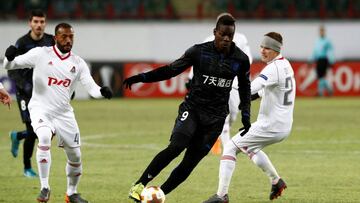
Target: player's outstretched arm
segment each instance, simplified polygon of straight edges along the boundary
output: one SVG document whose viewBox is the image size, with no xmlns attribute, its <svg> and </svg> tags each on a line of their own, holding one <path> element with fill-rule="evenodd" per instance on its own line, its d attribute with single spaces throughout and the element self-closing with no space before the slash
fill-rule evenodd
<svg viewBox="0 0 360 203">
<path fill-rule="evenodd" d="M 15 59 L 17 51 L 17 48 L 13 45 L 11 45 L 6 49 L 5 56 L 6 57 L 8 61 L 13 61 Z"/>
<path fill-rule="evenodd" d="M 251 100 L 251 93 L 250 72 L 250 64 L 248 58 L 247 59 L 243 61 L 244 67 L 243 72 L 241 72 L 237 75 L 238 79 L 238 83 L 239 89 L 238 88 L 239 93 L 240 101 L 239 109 L 241 110 L 242 119 L 241 119 L 243 126 L 239 131 L 242 131 L 240 135 L 242 136 L 246 134 L 249 130 L 251 126 L 250 118 Z"/>
<path fill-rule="evenodd" d="M 17 56 L 17 49 L 15 46 L 11 45 L 6 49 L 5 56 L 3 64 L 5 69 L 9 70 L 14 69 L 30 68 L 34 68 L 36 62 L 40 54 L 41 47 L 34 48 L 22 55 Z"/>
<path fill-rule="evenodd" d="M 10 62 L 14 60 L 16 56 L 17 48 L 14 46 L 12 45 L 8 47 L 5 52 L 5 56 L 3 64 L 4 64 L 4 68 L 7 69 L 13 69 L 15 65 L 12 63 Z"/>
<path fill-rule="evenodd" d="M 126 78 L 123 82 L 123 87 L 124 85 L 125 89 L 130 89 L 131 91 L 131 86 L 136 83 L 143 82 L 144 82 L 144 74 L 142 73 L 137 75 L 136 75 Z"/>
</svg>

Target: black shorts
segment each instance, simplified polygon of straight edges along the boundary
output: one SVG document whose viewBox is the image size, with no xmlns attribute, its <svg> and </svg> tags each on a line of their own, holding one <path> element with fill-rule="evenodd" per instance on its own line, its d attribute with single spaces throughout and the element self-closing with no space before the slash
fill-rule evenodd
<svg viewBox="0 0 360 203">
<path fill-rule="evenodd" d="M 203 149 L 209 151 L 215 142 L 222 131 L 225 120 L 225 118 L 214 115 L 192 108 L 184 102 L 180 105 L 178 115 L 175 121 L 175 123 L 170 140 L 170 143 L 183 146 L 187 148 L 190 146 L 194 147 L 198 149 Z"/>
<path fill-rule="evenodd" d="M 16 91 L 16 96 L 18 105 L 20 112 L 21 117 L 23 122 L 25 123 L 27 122 L 31 122 L 29 110 L 28 112 L 28 104 L 31 98 L 31 97 L 25 95 L 18 91 Z"/>
<path fill-rule="evenodd" d="M 317 60 L 316 68 L 317 76 L 318 78 L 322 78 L 326 76 L 326 74 L 329 64 L 328 59 L 324 58 L 321 58 Z"/>
</svg>

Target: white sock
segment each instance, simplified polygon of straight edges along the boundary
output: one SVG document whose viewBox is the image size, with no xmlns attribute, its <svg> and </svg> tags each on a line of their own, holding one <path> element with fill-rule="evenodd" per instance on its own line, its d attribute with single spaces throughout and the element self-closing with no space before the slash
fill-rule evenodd
<svg viewBox="0 0 360 203">
<path fill-rule="evenodd" d="M 67 163 L 66 167 L 67 181 L 67 195 L 70 196 L 75 193 L 77 193 L 77 187 L 79 183 L 82 171 L 82 167 L 81 163 Z"/>
<path fill-rule="evenodd" d="M 44 127 L 41 127 L 36 130 L 36 134 L 38 138 L 39 141 L 36 153 L 37 164 L 38 168 L 39 176 L 40 180 L 41 188 L 50 188 L 49 183 L 49 176 L 51 164 L 51 155 L 50 150 L 51 142 L 52 132 L 50 128 L 46 126 L 42 126 Z"/>
<path fill-rule="evenodd" d="M 224 195 L 228 194 L 228 191 L 232 176 L 233 172 L 235 169 L 236 161 L 237 149 L 233 142 L 229 141 L 225 146 L 224 148 L 222 157 L 220 162 L 219 171 L 219 182 L 217 194 L 218 196 L 223 197 Z"/>
<path fill-rule="evenodd" d="M 236 163 L 235 161 L 226 159 L 227 160 L 222 160 L 220 161 L 219 174 L 219 182 L 217 194 L 218 196 L 222 197 L 227 194 L 228 194 L 228 191 L 232 176 L 233 172 L 235 168 Z"/>
<path fill-rule="evenodd" d="M 280 178 L 276 170 L 268 157 L 264 152 L 260 150 L 255 154 L 252 157 L 252 161 L 265 172 L 268 177 L 269 177 L 272 184 L 276 184 L 279 179 Z"/>
<path fill-rule="evenodd" d="M 39 176 L 41 185 L 41 189 L 44 188 L 50 188 L 49 183 L 49 177 L 51 162 L 51 156 L 49 147 L 39 146 L 37 149 L 36 156 L 38 168 Z"/>
</svg>

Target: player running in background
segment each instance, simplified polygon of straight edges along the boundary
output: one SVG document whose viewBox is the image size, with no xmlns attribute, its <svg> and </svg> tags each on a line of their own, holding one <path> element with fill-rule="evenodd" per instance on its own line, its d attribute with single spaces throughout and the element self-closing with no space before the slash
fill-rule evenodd
<svg viewBox="0 0 360 203">
<path fill-rule="evenodd" d="M 4 104 L 4 105 L 8 105 L 9 109 L 10 108 L 11 102 L 12 101 L 11 97 L 7 91 L 5 89 L 2 83 L 0 81 L 0 102 Z"/>
<path fill-rule="evenodd" d="M 247 132 L 250 127 L 250 101 L 251 97 L 249 76 L 250 72 L 250 66 L 248 57 L 232 41 L 235 31 L 235 19 L 230 15 L 225 15 L 220 17 L 213 32 L 215 39 L 214 41 L 194 45 L 185 52 L 184 55 L 172 63 L 149 72 L 139 74 L 128 78 L 123 81 L 126 88 L 131 88 L 131 85 L 140 82 L 148 83 L 165 80 L 180 74 L 192 65 L 194 69 L 194 76 L 190 85 L 190 89 L 185 98 L 185 100 L 179 107 L 178 115 L 171 135 L 169 145 L 163 150 L 157 154 L 134 185 L 131 187 L 129 197 L 139 202 L 141 193 L 144 187 L 155 177 L 173 160 L 183 151 L 186 149 L 184 156 L 181 162 L 172 172 L 168 179 L 160 186 L 164 193 L 168 194 L 184 181 L 190 174 L 204 156 L 206 156 L 222 131 L 225 119 L 229 112 L 228 107 L 228 101 L 233 80 L 237 76 L 239 81 L 238 84 L 238 89 L 241 100 L 240 106 L 242 115 L 242 122 Z"/>
<path fill-rule="evenodd" d="M 22 131 L 10 131 L 11 144 L 11 152 L 13 157 L 17 157 L 19 144 L 22 139 L 25 139 L 23 147 L 23 152 L 24 176 L 29 177 L 36 177 L 37 175 L 31 165 L 31 159 L 35 143 L 36 135 L 31 125 L 30 115 L 28 110 L 28 106 L 32 93 L 33 82 L 32 84 L 33 68 L 27 68 L 8 71 L 8 76 L 15 82 L 16 90 L 16 96 L 22 120 L 26 127 L 26 130 Z M 44 32 L 46 24 L 46 16 L 44 12 L 37 10 L 31 12 L 29 19 L 29 25 L 31 30 L 26 34 L 17 40 L 15 45 L 17 49 L 17 55 L 21 55 L 36 47 L 51 46 L 55 43 L 52 35 L 45 33 Z"/>
<path fill-rule="evenodd" d="M 267 64 L 256 79 L 251 84 L 252 100 L 262 96 L 257 121 L 252 124 L 250 130 L 246 133 L 238 132 L 225 146 L 220 163 L 219 172 L 219 183 L 217 193 L 203 203 L 229 203 L 228 190 L 236 162 L 236 155 L 240 152 L 247 154 L 250 159 L 269 177 L 271 184 L 270 201 L 280 196 L 283 190 L 287 187 L 284 181 L 278 174 L 268 157 L 262 150 L 266 146 L 277 143 L 285 139 L 290 133 L 292 127 L 295 96 L 295 84 L 294 73 L 289 61 L 280 54 L 282 43 L 282 37 L 279 33 L 274 32 L 266 33 L 261 45 L 261 60 Z"/>
<path fill-rule="evenodd" d="M 99 98 L 105 97 L 109 99 L 113 96 L 111 90 L 107 87 L 99 87 L 94 81 L 90 74 L 89 68 L 83 59 L 71 52 L 73 44 L 74 32 L 72 26 L 66 23 L 60 23 L 55 28 L 55 46 L 49 47 L 41 47 L 33 48 L 25 54 L 15 57 L 18 49 L 14 46 L 11 46 L 6 50 L 4 62 L 5 69 L 15 69 L 33 67 L 33 88 L 32 97 L 28 105 L 33 128 L 39 140 L 38 146 L 36 154 L 41 188 L 40 195 L 36 198 L 40 202 L 47 202 L 50 197 L 50 193 L 49 176 L 51 161 L 50 149 L 52 136 L 56 135 L 58 139 L 58 146 L 63 147 L 67 157 L 66 171 L 67 179 L 67 189 L 65 199 L 67 203 L 88 203 L 77 192 L 77 188 L 82 172 L 80 132 L 74 114 L 73 109 L 70 104 L 70 98 L 76 86 L 80 82 L 92 97 Z"/>
<path fill-rule="evenodd" d="M 235 77 L 232 86 L 232 90 L 230 91 L 229 106 L 229 114 L 226 118 L 224 126 L 220 136 L 221 141 L 223 145 L 224 146 L 230 139 L 230 132 L 232 123 L 234 123 L 236 119 L 239 112 L 239 107 L 240 101 L 238 91 L 238 81 L 237 77 Z M 248 43 L 248 41 L 245 35 L 239 32 L 235 32 L 233 39 L 233 41 L 237 47 L 239 47 L 248 57 L 251 65 L 253 60 L 252 57 Z M 212 153 L 217 154 L 221 154 L 221 147 L 218 139 L 217 142 L 216 142 L 211 150 Z M 188 76 L 189 80 L 186 86 L 189 87 L 191 82 L 191 80 L 193 77 L 193 70 L 191 67 L 191 69 Z M 204 42 L 213 41 L 214 39 L 214 35 L 211 35 L 205 39 Z M 222 13 L 217 17 L 217 21 L 221 16 L 228 15 L 229 15 L 229 13 Z"/>
<path fill-rule="evenodd" d="M 330 67 L 335 63 L 334 50 L 333 46 L 329 38 L 326 37 L 325 32 L 325 28 L 324 26 L 320 26 L 319 31 L 319 39 L 316 41 L 312 56 L 311 57 L 310 62 L 316 62 L 316 73 L 318 81 L 317 94 L 319 96 L 324 96 L 325 91 L 327 91 L 327 93 L 330 97 L 333 93 L 333 90 L 331 85 L 327 79 L 326 80 L 326 75 Z"/>
</svg>

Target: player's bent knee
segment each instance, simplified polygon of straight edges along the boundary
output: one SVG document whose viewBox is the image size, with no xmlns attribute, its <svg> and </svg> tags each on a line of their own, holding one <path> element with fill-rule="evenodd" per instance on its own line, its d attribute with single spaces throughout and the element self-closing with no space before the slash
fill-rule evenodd
<svg viewBox="0 0 360 203">
<path fill-rule="evenodd" d="M 68 163 L 71 165 L 72 162 L 75 166 L 77 163 L 81 163 L 81 154 L 80 147 L 73 148 L 67 147 L 64 148 L 64 149 L 68 159 Z"/>
<path fill-rule="evenodd" d="M 36 134 L 38 138 L 39 142 L 38 146 L 46 146 L 50 147 L 51 145 L 51 138 L 53 133 L 52 132 L 50 128 L 46 126 L 42 126 L 44 127 L 41 127 L 36 130 Z"/>
<path fill-rule="evenodd" d="M 235 145 L 232 141 L 230 141 L 226 143 L 223 150 L 223 155 L 234 156 L 236 156 L 240 151 Z"/>
</svg>

